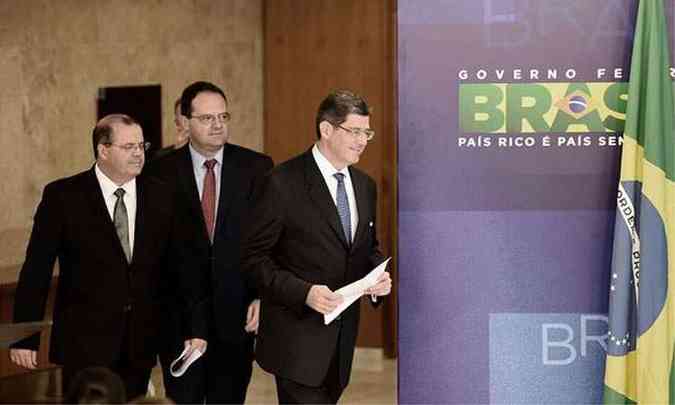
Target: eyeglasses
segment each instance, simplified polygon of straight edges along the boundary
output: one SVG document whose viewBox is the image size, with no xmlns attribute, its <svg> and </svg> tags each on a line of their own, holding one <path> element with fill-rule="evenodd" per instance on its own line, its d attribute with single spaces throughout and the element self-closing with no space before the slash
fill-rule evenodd
<svg viewBox="0 0 675 405">
<path fill-rule="evenodd" d="M 189 118 L 194 118 L 198 120 L 202 124 L 211 126 L 216 122 L 216 118 L 220 123 L 228 123 L 231 119 L 231 114 L 227 112 L 216 114 L 217 115 L 211 114 L 193 115 Z"/>
<path fill-rule="evenodd" d="M 375 135 L 375 131 L 371 129 L 359 128 L 347 128 L 342 126 L 338 124 L 332 126 L 340 128 L 349 133 L 355 138 L 364 137 L 367 141 L 371 141 Z"/>
<path fill-rule="evenodd" d="M 129 152 L 137 150 L 143 152 L 147 151 L 150 148 L 151 144 L 150 142 L 142 142 L 138 143 L 130 143 L 119 145 L 120 144 L 108 143 L 104 143 L 104 145 L 109 146 L 114 146 L 119 148 L 127 152 Z"/>
</svg>

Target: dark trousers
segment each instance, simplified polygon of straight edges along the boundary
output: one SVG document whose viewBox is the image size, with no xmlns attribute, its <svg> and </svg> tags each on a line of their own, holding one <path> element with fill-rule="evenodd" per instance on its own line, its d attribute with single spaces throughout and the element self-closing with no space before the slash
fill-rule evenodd
<svg viewBox="0 0 675 405">
<path fill-rule="evenodd" d="M 115 366 L 107 366 L 110 370 L 118 375 L 122 380 L 124 384 L 126 392 L 126 400 L 130 401 L 146 395 L 152 368 L 136 368 L 120 364 Z M 78 367 L 65 364 L 62 370 L 62 385 L 64 396 L 69 392 L 71 382 L 78 372 L 88 367 Z"/>
<path fill-rule="evenodd" d="M 224 342 L 214 338 L 209 340 L 206 353 L 198 360 L 191 365 L 182 377 L 172 377 L 169 371 L 169 366 L 183 350 L 183 344 L 177 345 L 171 350 L 167 350 L 160 355 L 166 395 L 178 404 L 193 403 L 244 404 L 247 390 L 252 374 L 253 348 L 251 339 L 241 343 Z"/>
<path fill-rule="evenodd" d="M 130 341 L 128 320 L 127 318 L 126 330 L 118 360 L 111 364 L 85 364 L 80 362 L 74 363 L 66 361 L 62 369 L 62 385 L 64 396 L 69 392 L 71 382 L 78 372 L 88 367 L 92 367 L 97 366 L 106 367 L 119 376 L 124 384 L 126 391 L 126 395 L 127 401 L 146 395 L 152 369 L 152 366 L 142 365 L 135 363 L 129 354 L 129 347 Z"/>
<path fill-rule="evenodd" d="M 279 404 L 336 404 L 340 397 L 344 388 L 340 386 L 339 371 L 339 360 L 336 350 L 328 370 L 327 375 L 323 383 L 317 387 L 312 387 L 301 384 L 294 381 L 276 376 L 276 384 Z"/>
</svg>

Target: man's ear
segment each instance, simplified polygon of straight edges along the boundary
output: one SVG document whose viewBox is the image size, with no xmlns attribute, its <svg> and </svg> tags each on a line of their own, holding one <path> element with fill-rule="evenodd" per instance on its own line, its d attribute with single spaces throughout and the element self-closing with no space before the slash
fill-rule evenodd
<svg viewBox="0 0 675 405">
<path fill-rule="evenodd" d="M 321 135 L 322 138 L 330 138 L 333 132 L 334 128 L 333 128 L 332 124 L 327 121 L 323 120 L 319 125 L 319 128 Z"/>
<path fill-rule="evenodd" d="M 102 158 L 107 158 L 108 152 L 108 147 L 102 143 L 99 143 L 97 146 L 97 150 L 99 159 Z"/>
<path fill-rule="evenodd" d="M 177 118 L 179 119 L 181 123 L 183 128 L 187 130 L 188 128 L 189 130 L 189 119 L 183 115 L 181 115 Z"/>
</svg>

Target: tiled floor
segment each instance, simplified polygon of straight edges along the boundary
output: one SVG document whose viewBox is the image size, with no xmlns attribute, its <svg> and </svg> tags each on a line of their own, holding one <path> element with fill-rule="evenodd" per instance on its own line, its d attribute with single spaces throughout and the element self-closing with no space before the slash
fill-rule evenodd
<svg viewBox="0 0 675 405">
<path fill-rule="evenodd" d="M 383 359 L 381 350 L 371 349 L 357 349 L 350 383 L 340 400 L 340 404 L 396 404 L 396 359 Z M 276 404 L 276 390 L 273 376 L 267 373 L 255 365 L 252 379 L 247 396 L 247 404 Z M 154 368 L 152 380 L 159 394 L 163 393 L 161 378 L 161 373 L 158 368 Z"/>
</svg>

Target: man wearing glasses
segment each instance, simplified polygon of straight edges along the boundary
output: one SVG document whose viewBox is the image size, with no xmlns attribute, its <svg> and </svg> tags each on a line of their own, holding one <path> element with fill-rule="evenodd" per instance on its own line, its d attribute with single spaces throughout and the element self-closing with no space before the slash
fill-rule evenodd
<svg viewBox="0 0 675 405">
<path fill-rule="evenodd" d="M 56 296 L 50 345 L 50 362 L 63 365 L 63 392 L 78 371 L 91 366 L 105 366 L 120 375 L 125 384 L 128 400 L 145 394 L 151 370 L 155 363 L 159 345 L 162 280 L 168 277 L 179 278 L 184 288 L 174 292 L 184 304 L 187 322 L 193 325 L 190 343 L 198 348 L 206 346 L 205 318 L 209 313 L 202 308 L 207 301 L 205 280 L 193 276 L 187 277 L 180 264 L 184 260 L 181 237 L 180 218 L 176 216 L 170 189 L 156 180 L 140 177 L 149 143 L 144 142 L 141 126 L 129 116 L 114 113 L 101 119 L 94 128 L 92 138 L 96 162 L 91 169 L 71 177 L 55 181 L 46 186 L 36 213 L 24 264 L 19 277 L 14 306 L 14 322 L 43 320 L 55 259 L 59 260 L 59 278 Z M 41 337 L 37 334 L 15 344 L 10 351 L 11 361 L 32 370 L 37 367 L 37 351 Z"/>
<path fill-rule="evenodd" d="M 321 404 L 337 402 L 349 380 L 359 321 L 359 302 L 353 304 L 331 323 L 325 326 L 323 316 L 337 307 L 344 300 L 335 290 L 361 278 L 383 261 L 376 235 L 376 185 L 372 179 L 352 165 L 357 162 L 375 133 L 370 127 L 368 106 L 360 96 L 344 90 L 332 93 L 320 104 L 316 120 L 317 142 L 309 151 L 278 166 L 265 177 L 258 201 L 251 212 L 251 223 L 243 238 L 243 267 L 260 293 L 262 300 L 256 358 L 262 368 L 275 375 L 279 404 Z M 377 297 L 389 294 L 391 287 L 390 275 L 385 272 L 367 292 L 377 304 Z"/>
<path fill-rule="evenodd" d="M 186 336 L 181 306 L 169 297 L 167 301 L 165 342 L 160 356 L 167 395 L 177 403 L 243 403 L 252 372 L 254 334 L 258 325 L 259 301 L 254 290 L 246 284 L 240 266 L 240 233 L 247 225 L 242 219 L 250 206 L 256 181 L 274 165 L 268 156 L 228 143 L 230 115 L 227 98 L 220 88 L 209 82 L 195 82 L 184 90 L 181 97 L 181 110 L 189 135 L 189 141 L 187 145 L 156 161 L 149 167 L 149 172 L 175 187 L 178 204 L 184 208 L 183 215 L 191 226 L 186 247 L 192 254 L 196 272 L 207 267 L 211 287 L 212 313 L 208 350 L 204 357 L 191 365 L 183 376 L 177 378 L 170 375 L 168 366 L 183 352 Z"/>
</svg>

